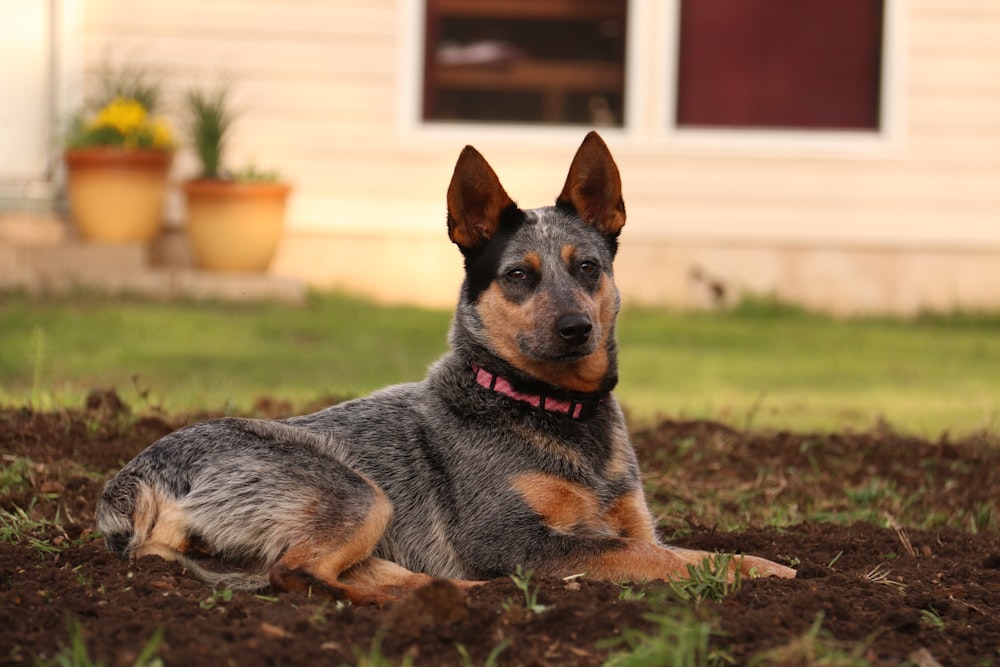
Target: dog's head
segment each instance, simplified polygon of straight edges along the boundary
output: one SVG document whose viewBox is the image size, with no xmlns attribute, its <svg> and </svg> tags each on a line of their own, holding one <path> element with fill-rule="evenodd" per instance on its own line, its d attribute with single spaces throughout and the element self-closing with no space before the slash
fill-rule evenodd
<svg viewBox="0 0 1000 667">
<path fill-rule="evenodd" d="M 619 171 L 605 143 L 596 132 L 589 133 L 584 140 L 570 166 L 566 182 L 554 206 L 522 211 L 511 199 L 482 155 L 469 145 L 459 157 L 447 195 L 449 236 L 465 256 L 466 275 L 455 325 L 457 334 L 466 336 L 518 370 L 542 382 L 574 392 L 608 391 L 617 379 L 613 325 L 619 309 L 619 295 L 613 281 L 612 265 L 625 216 Z"/>
</svg>

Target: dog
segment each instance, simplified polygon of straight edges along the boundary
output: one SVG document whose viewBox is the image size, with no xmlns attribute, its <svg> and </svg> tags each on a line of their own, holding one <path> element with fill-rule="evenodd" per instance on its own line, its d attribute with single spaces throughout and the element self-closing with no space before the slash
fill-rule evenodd
<svg viewBox="0 0 1000 667">
<path fill-rule="evenodd" d="M 611 269 L 626 216 L 618 167 L 601 136 L 591 131 L 579 147 L 555 205 L 522 211 L 510 198 L 484 157 L 470 145 L 460 153 L 447 194 L 447 231 L 464 258 L 465 275 L 449 334 L 450 350 L 430 367 L 424 381 L 393 386 L 307 415 L 279 420 L 224 418 L 184 427 L 148 446 L 107 483 L 97 508 L 97 526 L 109 550 L 126 559 L 152 554 L 177 561 L 210 584 L 238 589 L 319 590 L 362 604 L 387 602 L 440 577 L 464 587 L 515 572 L 518 566 L 541 574 L 627 581 L 685 578 L 689 568 L 713 554 L 664 546 L 658 541 L 622 412 L 611 393 L 618 380 L 615 325 L 621 302 Z M 793 569 L 752 555 L 731 560 L 730 575 L 795 577 Z"/>
</svg>

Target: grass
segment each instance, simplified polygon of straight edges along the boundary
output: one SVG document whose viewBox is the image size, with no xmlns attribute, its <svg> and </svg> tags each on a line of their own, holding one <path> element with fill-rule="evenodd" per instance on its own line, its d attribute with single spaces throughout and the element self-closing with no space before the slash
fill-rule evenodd
<svg viewBox="0 0 1000 667">
<path fill-rule="evenodd" d="M 391 383 L 420 379 L 430 363 L 445 350 L 450 312 L 401 307 L 383 307 L 338 294 L 313 294 L 306 306 L 165 302 L 87 294 L 42 299 L 19 294 L 0 294 L 0 403 L 47 408 L 81 404 L 89 388 L 113 387 L 133 406 L 149 405 L 172 411 L 249 409 L 257 398 L 265 395 L 301 405 L 332 395 L 359 395 Z M 645 308 L 626 308 L 618 324 L 621 380 L 617 394 L 635 421 L 649 421 L 659 416 L 717 419 L 736 426 L 818 430 L 865 429 L 884 419 L 901 430 L 927 436 L 1000 428 L 1000 315 L 924 317 L 909 321 L 881 318 L 838 320 L 769 304 L 751 303 L 726 313 L 685 313 Z"/>
</svg>

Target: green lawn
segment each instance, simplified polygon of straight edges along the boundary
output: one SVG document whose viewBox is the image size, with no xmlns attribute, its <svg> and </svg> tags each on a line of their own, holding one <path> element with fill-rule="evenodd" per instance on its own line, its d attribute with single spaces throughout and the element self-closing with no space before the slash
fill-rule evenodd
<svg viewBox="0 0 1000 667">
<path fill-rule="evenodd" d="M 79 405 L 90 387 L 114 387 L 132 406 L 153 405 L 172 410 L 248 408 L 262 394 L 303 404 L 330 394 L 361 394 L 390 383 L 418 379 L 445 347 L 450 312 L 384 307 L 336 294 L 314 294 L 306 306 L 163 302 L 88 294 L 44 299 L 17 294 L 0 294 L 0 403 L 44 407 Z M 868 428 L 883 418 L 899 429 L 934 436 L 945 430 L 955 433 L 1000 428 L 1000 316 L 961 316 L 904 321 L 870 318 L 841 321 L 757 303 L 726 313 L 688 313 L 627 307 L 620 320 L 621 380 L 617 394 L 636 421 L 662 416 L 717 418 L 737 426 L 815 429 Z"/>
</svg>

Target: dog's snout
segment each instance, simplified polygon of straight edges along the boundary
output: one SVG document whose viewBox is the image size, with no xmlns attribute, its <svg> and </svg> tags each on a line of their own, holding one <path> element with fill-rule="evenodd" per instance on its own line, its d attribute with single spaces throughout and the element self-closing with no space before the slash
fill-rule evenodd
<svg viewBox="0 0 1000 667">
<path fill-rule="evenodd" d="M 556 323 L 556 329 L 561 338 L 570 343 L 575 344 L 580 344 L 585 342 L 589 339 L 593 326 L 590 318 L 581 313 L 572 313 L 561 316 Z"/>
</svg>

